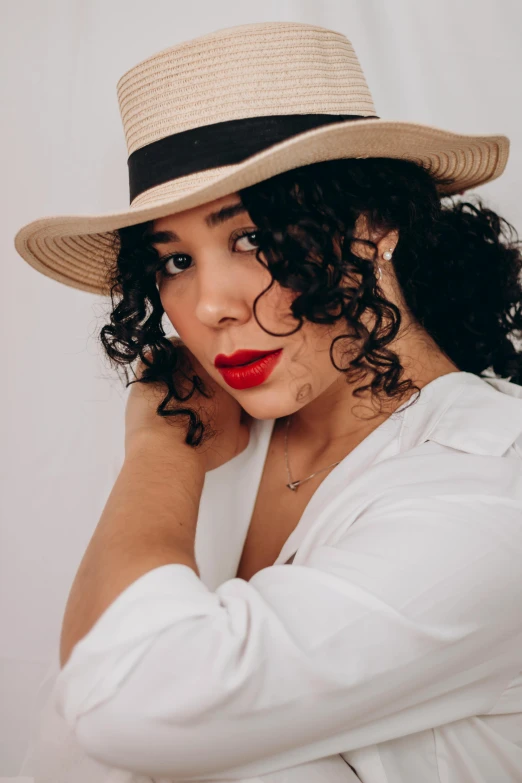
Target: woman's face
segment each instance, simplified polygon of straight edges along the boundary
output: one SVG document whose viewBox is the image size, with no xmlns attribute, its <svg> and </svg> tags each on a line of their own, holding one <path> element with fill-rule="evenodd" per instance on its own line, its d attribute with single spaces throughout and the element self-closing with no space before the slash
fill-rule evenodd
<svg viewBox="0 0 522 783">
<path fill-rule="evenodd" d="M 241 204 L 239 194 L 233 194 L 195 208 L 155 220 L 151 230 L 155 235 L 161 231 L 165 236 L 155 236 L 152 243 L 165 263 L 157 274 L 157 284 L 162 304 L 172 325 L 185 344 L 219 385 L 229 392 L 252 417 L 260 419 L 277 418 L 291 414 L 318 398 L 337 384 L 345 385 L 344 376 L 333 367 L 328 353 L 334 335 L 344 333 L 341 322 L 333 328 L 304 321 L 302 329 L 289 337 L 268 335 L 258 324 L 253 313 L 254 299 L 270 284 L 271 274 L 256 258 L 256 227 Z M 259 321 L 268 331 L 286 334 L 294 330 L 298 323 L 292 316 L 289 307 L 297 294 L 274 283 L 271 289 L 259 299 L 256 310 Z M 266 365 L 255 376 L 258 383 L 254 386 L 250 372 L 245 379 L 221 373 L 213 363 L 219 354 L 229 356 L 241 349 L 264 351 L 283 349 L 267 378 Z M 339 356 L 335 353 L 336 363 L 340 364 Z"/>
</svg>

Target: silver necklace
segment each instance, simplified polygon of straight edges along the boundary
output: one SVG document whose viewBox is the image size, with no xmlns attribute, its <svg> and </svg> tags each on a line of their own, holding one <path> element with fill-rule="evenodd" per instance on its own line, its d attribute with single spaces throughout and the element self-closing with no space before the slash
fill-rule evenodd
<svg viewBox="0 0 522 783">
<path fill-rule="evenodd" d="M 296 491 L 298 486 L 303 483 L 307 481 L 319 473 L 329 469 L 339 464 L 341 460 L 327 467 L 320 470 L 301 480 L 296 481 L 292 481 L 288 461 L 288 449 L 287 445 L 289 424 L 290 424 L 291 416 L 287 420 L 285 432 L 285 458 L 286 466 L 289 482 L 285 485 L 293 491 Z"/>
</svg>

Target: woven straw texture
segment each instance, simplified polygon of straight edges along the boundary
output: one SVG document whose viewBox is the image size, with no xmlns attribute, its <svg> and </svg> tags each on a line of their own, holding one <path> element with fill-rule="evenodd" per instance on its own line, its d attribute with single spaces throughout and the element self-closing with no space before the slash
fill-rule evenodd
<svg viewBox="0 0 522 783">
<path fill-rule="evenodd" d="M 173 47 L 146 60 L 127 73 L 119 80 L 117 89 L 128 154 L 167 135 L 218 122 L 247 117 L 297 113 L 301 114 L 314 113 L 376 115 L 373 100 L 351 42 L 342 34 L 309 25 L 290 23 L 270 23 L 261 25 L 255 24 L 232 28 Z"/>
<path fill-rule="evenodd" d="M 165 49 L 135 66 L 122 76 L 116 86 L 128 154 L 173 134 L 219 122 L 249 117 L 292 114 L 351 114 L 373 117 L 377 116 L 370 90 L 351 42 L 343 34 L 308 24 L 272 21 L 229 28 Z M 204 170 L 166 182 L 139 194 L 127 209 L 103 215 L 45 217 L 27 224 L 16 234 L 15 247 L 24 260 L 43 274 L 63 284 L 96 294 L 108 295 L 107 274 L 116 262 L 118 243 L 116 229 L 172 214 L 213 200 L 298 166 L 344 157 L 388 157 L 409 159 L 429 166 L 435 174 L 454 177 L 455 183 L 440 193 L 448 194 L 475 187 L 499 176 L 505 169 L 509 152 L 509 140 L 503 135 L 464 135 L 421 124 L 379 119 L 335 123 L 305 132 L 274 145 L 236 164 Z"/>
</svg>

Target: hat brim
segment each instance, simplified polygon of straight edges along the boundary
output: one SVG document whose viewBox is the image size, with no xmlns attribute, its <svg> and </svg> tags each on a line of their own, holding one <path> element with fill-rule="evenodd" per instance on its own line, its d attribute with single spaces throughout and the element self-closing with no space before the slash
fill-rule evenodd
<svg viewBox="0 0 522 783">
<path fill-rule="evenodd" d="M 44 217 L 24 225 L 15 235 L 15 247 L 20 256 L 39 272 L 69 287 L 108 297 L 107 270 L 114 266 L 116 255 L 115 233 L 117 229 L 173 214 L 210 202 L 294 168 L 332 159 L 385 157 L 411 160 L 429 166 L 434 175 L 453 178 L 453 184 L 439 188 L 441 195 L 449 195 L 478 186 L 499 177 L 506 167 L 510 143 L 508 137 L 501 135 L 465 135 L 422 124 L 398 121 L 372 119 L 336 123 L 302 133 L 270 147 L 236 164 L 192 174 L 169 182 L 146 191 L 136 198 L 131 206 L 121 211 L 97 215 L 73 215 Z"/>
</svg>

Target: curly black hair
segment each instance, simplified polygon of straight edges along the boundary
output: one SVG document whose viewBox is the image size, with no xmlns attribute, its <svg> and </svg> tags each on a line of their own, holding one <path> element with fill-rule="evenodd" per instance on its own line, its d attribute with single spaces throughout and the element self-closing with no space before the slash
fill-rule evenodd
<svg viewBox="0 0 522 783">
<path fill-rule="evenodd" d="M 387 347 L 399 333 L 402 312 L 383 296 L 375 275 L 374 260 L 352 252 L 356 219 L 364 214 L 371 229 L 383 234 L 396 228 L 399 238 L 393 254 L 393 267 L 410 315 L 459 369 L 479 375 L 488 372 L 522 385 L 522 351 L 514 343 L 522 334 L 522 294 L 520 241 L 514 227 L 474 196 L 475 203 L 443 195 L 442 187 L 452 183 L 451 178 L 437 178 L 425 165 L 404 159 L 369 158 L 326 161 L 293 169 L 239 191 L 239 195 L 256 227 L 257 260 L 271 271 L 272 282 L 254 301 L 254 316 L 258 299 L 276 282 L 296 293 L 290 309 L 298 324 L 291 334 L 301 329 L 304 320 L 328 326 L 342 320 L 348 332 L 332 341 L 329 355 L 336 369 L 345 373 L 347 382 L 374 374 L 370 383 L 353 390 L 356 397 L 371 389 L 372 396 L 400 397 L 418 387 L 409 379 L 400 380 L 404 371 L 397 355 Z M 112 304 L 109 323 L 102 327 L 99 337 L 111 364 L 124 370 L 126 382 L 159 382 L 166 384 L 166 395 L 157 409 L 158 416 L 188 416 L 186 444 L 196 447 L 214 434 L 192 407 L 166 408 L 172 398 L 178 403 L 189 400 L 196 389 L 206 397 L 213 396 L 200 377 L 186 371 L 181 352 L 165 334 L 162 324 L 163 309 L 156 283 L 159 255 L 146 237 L 152 221 L 120 229 L 115 236 L 117 261 L 106 271 Z M 351 357 L 346 368 L 337 367 L 332 357 L 333 343 L 347 338 Z M 126 367 L 139 357 L 145 367 L 140 378 L 130 381 Z M 363 313 L 373 314 L 371 330 L 361 323 Z"/>
</svg>

